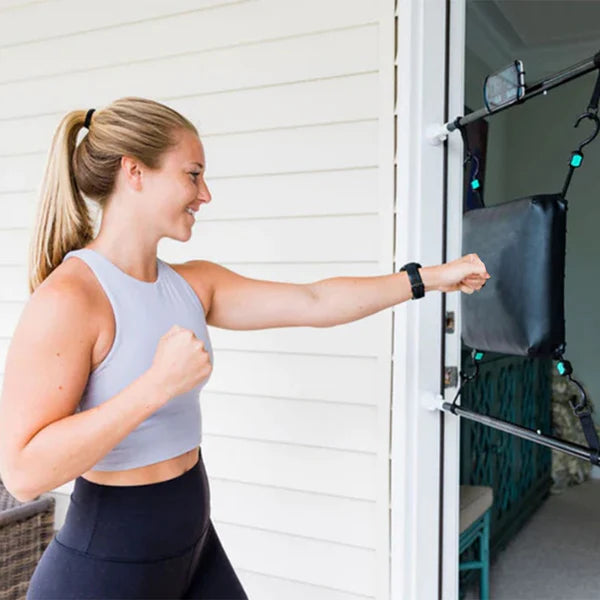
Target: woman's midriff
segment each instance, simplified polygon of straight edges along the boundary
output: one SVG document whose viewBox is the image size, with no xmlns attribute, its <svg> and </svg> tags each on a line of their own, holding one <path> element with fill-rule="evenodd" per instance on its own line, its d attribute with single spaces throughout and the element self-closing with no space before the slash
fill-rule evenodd
<svg viewBox="0 0 600 600">
<path fill-rule="evenodd" d="M 101 471 L 91 470 L 86 472 L 81 475 L 84 479 L 98 484 L 122 486 L 151 484 L 152 483 L 157 483 L 178 477 L 193 467 L 199 459 L 199 448 L 195 448 L 183 454 L 157 463 L 156 463 L 132 469 L 120 471 Z"/>
</svg>

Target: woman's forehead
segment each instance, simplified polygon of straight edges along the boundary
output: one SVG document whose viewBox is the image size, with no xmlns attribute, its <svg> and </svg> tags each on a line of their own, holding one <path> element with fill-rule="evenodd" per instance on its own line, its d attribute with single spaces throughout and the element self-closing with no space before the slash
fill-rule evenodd
<svg viewBox="0 0 600 600">
<path fill-rule="evenodd" d="M 177 159 L 205 166 L 205 156 L 203 146 L 199 139 L 195 136 L 188 136 L 175 148 L 174 154 Z"/>
<path fill-rule="evenodd" d="M 175 167 L 180 167 L 181 165 L 190 166 L 198 166 L 201 168 L 205 168 L 206 164 L 206 160 L 203 148 L 201 144 L 197 143 L 194 145 L 186 145 L 180 144 L 172 149 L 168 154 L 168 162 Z"/>
</svg>

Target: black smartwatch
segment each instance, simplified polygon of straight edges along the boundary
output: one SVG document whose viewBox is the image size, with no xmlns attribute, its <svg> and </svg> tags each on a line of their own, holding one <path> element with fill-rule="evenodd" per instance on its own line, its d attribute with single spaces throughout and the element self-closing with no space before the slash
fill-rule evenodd
<svg viewBox="0 0 600 600">
<path fill-rule="evenodd" d="M 418 299 L 424 297 L 425 293 L 425 287 L 419 272 L 418 269 L 423 267 L 419 263 L 411 262 L 403 266 L 400 270 L 400 272 L 405 271 L 407 272 L 411 286 L 413 295 L 413 299 Z"/>
</svg>

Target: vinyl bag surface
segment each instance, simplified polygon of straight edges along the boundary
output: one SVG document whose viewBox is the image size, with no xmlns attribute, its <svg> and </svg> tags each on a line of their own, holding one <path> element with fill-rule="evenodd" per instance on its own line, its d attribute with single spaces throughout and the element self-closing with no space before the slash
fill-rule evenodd
<svg viewBox="0 0 600 600">
<path fill-rule="evenodd" d="M 463 216 L 463 254 L 477 252 L 492 277 L 481 290 L 471 295 L 461 294 L 462 310 L 462 334 L 464 343 L 469 347 L 484 351 L 531 357 L 551 357 L 558 351 L 565 349 L 564 293 L 567 203 L 561 194 L 541 194 L 518 199 L 499 205 L 467 211 Z"/>
</svg>

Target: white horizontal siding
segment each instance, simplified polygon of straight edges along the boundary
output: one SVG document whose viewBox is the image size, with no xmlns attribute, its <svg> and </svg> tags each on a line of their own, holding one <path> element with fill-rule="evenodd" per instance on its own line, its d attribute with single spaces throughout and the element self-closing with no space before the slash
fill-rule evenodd
<svg viewBox="0 0 600 600">
<path fill-rule="evenodd" d="M 64 111 L 70 106 L 86 106 L 93 100 L 95 106 L 110 102 L 115 96 L 114 92 L 130 95 L 141 95 L 156 98 L 175 98 L 182 96 L 294 82 L 377 70 L 377 26 L 369 24 L 339 30 L 327 31 L 204 52 L 161 57 L 148 61 L 103 66 L 32 79 L 0 82 L 6 95 L 0 108 L 0 118 L 17 117 L 38 112 Z M 36 52 L 45 52 L 41 47 Z M 96 91 L 90 96 L 91 89 Z"/>
<path fill-rule="evenodd" d="M 367 452 L 346 451 L 290 444 L 276 443 L 212 435 L 207 435 L 203 443 L 203 450 L 211 475 L 231 480 L 260 483 L 262 485 L 269 485 L 367 500 L 375 500 L 377 491 L 375 484 L 375 467 L 376 455 Z"/>
<path fill-rule="evenodd" d="M 363 168 L 377 166 L 377 122 L 371 120 L 351 123 L 336 123 L 303 127 L 209 137 L 203 141 L 207 156 L 207 182 L 212 178 L 252 176 L 283 173 Z M 41 174 L 46 158 L 46 152 L 31 152 L 18 155 L 0 156 L 0 188 L 4 192 L 21 192 L 31 185 L 31 173 Z"/>
<path fill-rule="evenodd" d="M 278 0 L 175 0 L 167 3 L 161 0 L 138 0 L 125 3 L 120 0 L 103 0 L 102 4 L 87 6 L 83 12 L 79 0 L 52 0 L 30 9 L 5 13 L 0 24 L 0 38 L 6 50 L 6 61 L 0 69 L 0 82 L 26 78 L 45 77 L 76 70 L 87 70 L 116 63 L 133 64 L 171 55 L 210 51 L 216 48 L 254 44 L 288 37 L 309 35 L 314 32 L 327 31 L 377 22 L 377 5 L 373 2 L 338 0 L 304 0 L 300 4 Z M 20 64 L 28 65 L 25 73 L 18 68 Z M 38 55 L 40 48 L 49 51 Z"/>
<path fill-rule="evenodd" d="M 293 83 L 276 84 L 255 88 L 241 89 L 169 99 L 170 104 L 196 123 L 203 137 L 284 127 L 366 120 L 377 118 L 376 104 L 378 80 L 378 73 L 374 71 L 336 76 Z M 54 113 L 44 115 L 0 120 L 0 156 L 24 153 L 36 148 L 43 150 L 39 145 L 44 136 L 50 136 L 59 113 Z M 294 111 L 290 114 L 289 106 L 294 106 Z M 9 146 L 11 138 L 14 142 Z"/>
<path fill-rule="evenodd" d="M 15 9 L 22 9 L 26 5 L 35 4 L 39 4 L 47 0 L 0 0 L 0 12 L 1 10 L 3 19 L 5 15 L 9 14 L 8 11 Z"/>
<path fill-rule="evenodd" d="M 340 402 L 287 398 L 227 394 L 206 392 L 203 398 L 202 406 L 207 425 L 204 429 L 205 435 L 226 436 L 312 446 L 317 447 L 371 453 L 377 451 L 376 426 L 376 407 L 359 404 L 345 404 Z M 344 427 L 332 428 L 332 423 L 344 423 Z"/>
<path fill-rule="evenodd" d="M 336 589 L 313 585 L 287 578 L 281 578 L 249 571 L 245 569 L 238 569 L 238 573 L 251 589 L 260 589 L 262 593 L 262 598 L 274 599 L 299 600 L 305 600 L 309 598 L 312 600 L 362 600 L 372 597 L 352 593 L 342 592 Z"/>
<path fill-rule="evenodd" d="M 260 572 L 265 565 L 264 556 L 269 556 L 268 572 L 274 575 L 325 586 L 338 590 L 367 595 L 375 588 L 376 555 L 374 551 L 297 536 L 258 530 L 230 524 L 216 522 L 216 526 L 224 547 L 232 549 L 228 552 L 232 561 L 241 568 Z M 254 597 L 262 597 L 257 593 Z"/>
<path fill-rule="evenodd" d="M 368 276 L 391 272 L 393 238 L 393 120 L 393 37 L 381 35 L 383 14 L 393 20 L 393 2 L 247 0 L 106 2 L 81 9 L 76 0 L 49 0 L 39 3 L 0 1 L 0 239 L 0 386 L 9 341 L 27 300 L 26 255 L 46 153 L 57 122 L 67 109 L 100 107 L 123 95 L 142 95 L 164 102 L 192 119 L 201 133 L 207 157 L 207 178 L 214 200 L 202 209 L 188 244 L 162 239 L 158 255 L 173 263 L 203 257 L 258 279 L 305 282 L 340 276 Z M 333 328 L 286 328 L 239 332 L 209 328 L 215 351 L 214 373 L 202 396 L 204 456 L 211 484 L 211 513 L 224 546 L 251 597 L 344 600 L 387 597 L 389 569 L 389 437 L 391 310 Z M 63 523 L 71 482 L 57 488 L 57 527 Z"/>
<path fill-rule="evenodd" d="M 376 549 L 375 523 L 376 519 L 375 503 L 369 501 L 342 497 L 338 495 L 310 492 L 255 483 L 250 484 L 226 479 L 216 476 L 211 476 L 211 497 L 213 518 L 222 523 L 234 523 L 267 531 L 277 532 L 368 549 Z M 353 527 L 348 527 L 348 517 L 353 521 Z M 212 472 L 211 464 L 206 467 Z"/>
</svg>

